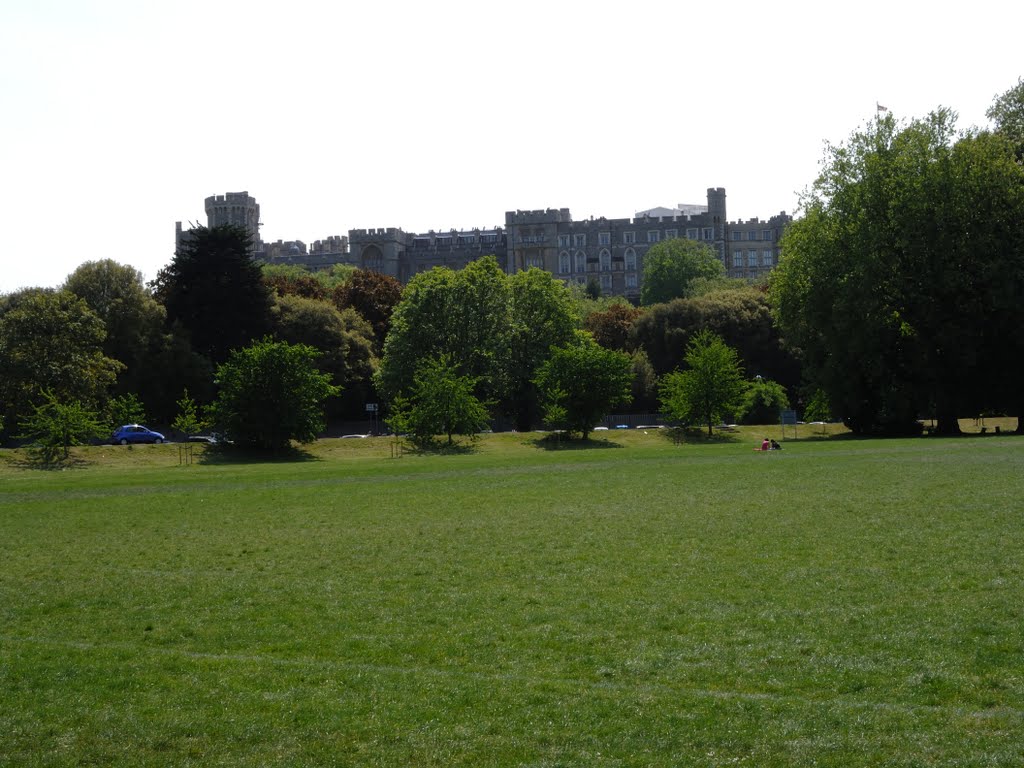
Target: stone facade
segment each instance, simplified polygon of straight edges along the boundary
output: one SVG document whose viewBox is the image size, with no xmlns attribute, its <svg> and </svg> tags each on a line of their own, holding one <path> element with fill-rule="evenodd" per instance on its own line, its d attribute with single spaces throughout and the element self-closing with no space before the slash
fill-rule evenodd
<svg viewBox="0 0 1024 768">
<path fill-rule="evenodd" d="M 728 243 L 725 264 L 728 276 L 738 278 L 757 278 L 772 270 L 778 263 L 780 254 L 779 241 L 784 230 L 793 217 L 783 212 L 763 222 L 756 218 L 746 221 L 729 223 Z"/>
<path fill-rule="evenodd" d="M 499 227 L 490 229 L 435 231 L 420 234 L 408 233 L 398 228 L 348 230 L 349 258 L 347 262 L 364 269 L 370 269 L 392 276 L 404 283 L 417 273 L 440 266 L 458 270 L 484 255 L 496 255 L 504 265 L 507 242 L 505 231 Z"/>
<path fill-rule="evenodd" d="M 406 283 L 416 274 L 439 266 L 458 270 L 483 255 L 494 255 L 509 274 L 536 266 L 550 272 L 563 281 L 584 284 L 595 279 L 604 295 L 620 295 L 634 300 L 639 299 L 645 253 L 653 245 L 666 239 L 685 238 L 701 241 L 713 248 L 731 277 L 753 278 L 761 276 L 778 264 L 780 235 L 791 218 L 783 212 L 763 222 L 758 219 L 728 223 L 725 188 L 708 188 L 706 204 L 681 204 L 673 208 L 654 208 L 623 219 L 593 218 L 574 221 L 568 208 L 506 212 L 504 227 L 408 233 L 399 228 L 349 229 L 348 237 L 334 236 L 316 242 L 309 248 L 299 240 L 264 243 L 258 237 L 259 205 L 244 192 L 206 198 L 209 226 L 235 222 L 255 232 L 256 256 L 266 262 L 303 265 L 315 269 L 341 263 L 381 272 Z M 182 226 L 177 224 L 179 241 Z"/>
</svg>

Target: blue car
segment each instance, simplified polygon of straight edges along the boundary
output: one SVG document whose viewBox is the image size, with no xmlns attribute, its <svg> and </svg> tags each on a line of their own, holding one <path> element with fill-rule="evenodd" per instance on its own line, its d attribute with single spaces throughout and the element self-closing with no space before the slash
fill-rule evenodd
<svg viewBox="0 0 1024 768">
<path fill-rule="evenodd" d="M 166 438 L 160 433 L 151 430 L 144 426 L 136 424 L 131 424 L 122 426 L 115 430 L 111 438 L 111 443 L 123 445 L 138 443 L 163 443 Z"/>
</svg>

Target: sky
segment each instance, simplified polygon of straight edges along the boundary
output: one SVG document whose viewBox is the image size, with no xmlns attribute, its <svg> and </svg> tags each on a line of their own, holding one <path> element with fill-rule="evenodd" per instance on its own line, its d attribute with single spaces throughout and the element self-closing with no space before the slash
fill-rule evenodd
<svg viewBox="0 0 1024 768">
<path fill-rule="evenodd" d="M 204 198 L 246 190 L 261 205 L 262 239 L 315 241 L 353 229 L 394 226 L 411 232 L 501 226 L 506 210 L 568 207 L 574 218 L 623 218 L 652 207 L 705 202 L 707 187 L 726 187 L 728 218 L 733 221 L 796 212 L 800 193 L 814 181 L 827 143 L 839 144 L 874 118 L 879 103 L 903 121 L 945 106 L 958 112 L 960 128 L 988 126 L 985 110 L 1024 75 L 1020 44 L 1024 5 L 986 0 L 929 3 L 887 2 L 622 2 L 560 0 L 391 2 L 184 0 L 159 4 L 135 0 L 9 0 L 0 4 L 0 225 L 0 294 L 30 286 L 58 287 L 83 262 L 109 258 L 136 267 L 148 281 L 173 258 L 175 221 L 205 223 Z"/>
</svg>

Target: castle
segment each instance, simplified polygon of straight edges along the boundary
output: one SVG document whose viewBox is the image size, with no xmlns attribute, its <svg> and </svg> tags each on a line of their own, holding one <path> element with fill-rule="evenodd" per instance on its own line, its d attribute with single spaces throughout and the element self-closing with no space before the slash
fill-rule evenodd
<svg viewBox="0 0 1024 768">
<path fill-rule="evenodd" d="M 688 204 L 639 212 L 632 218 L 610 219 L 603 217 L 574 221 L 568 208 L 505 212 L 505 227 L 408 233 L 399 228 L 352 229 L 347 237 L 335 235 L 313 243 L 310 247 L 300 240 L 266 243 L 259 237 L 260 210 L 256 200 L 245 191 L 205 198 L 208 227 L 229 223 L 245 228 L 253 238 L 255 257 L 269 263 L 294 264 L 316 269 L 344 263 L 386 274 L 406 283 L 417 273 L 439 266 L 459 269 L 483 255 L 495 255 L 508 274 L 538 266 L 565 281 L 584 284 L 593 279 L 599 284 L 603 295 L 620 295 L 634 300 L 639 297 L 645 251 L 654 244 L 671 238 L 686 238 L 706 243 L 717 253 L 730 277 L 755 278 L 771 270 L 778 261 L 780 236 L 791 219 L 784 211 L 766 220 L 727 222 L 725 188 L 708 188 L 706 205 Z M 176 244 L 183 235 L 180 221 L 176 223 Z"/>
</svg>

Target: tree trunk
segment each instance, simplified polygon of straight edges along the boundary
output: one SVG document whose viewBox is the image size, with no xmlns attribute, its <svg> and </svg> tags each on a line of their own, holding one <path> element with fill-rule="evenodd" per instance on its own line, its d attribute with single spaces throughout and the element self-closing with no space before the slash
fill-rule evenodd
<svg viewBox="0 0 1024 768">
<path fill-rule="evenodd" d="M 935 434 L 946 436 L 953 436 L 962 434 L 958 420 L 955 415 L 946 412 L 937 414 L 936 423 Z"/>
</svg>

